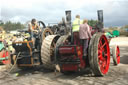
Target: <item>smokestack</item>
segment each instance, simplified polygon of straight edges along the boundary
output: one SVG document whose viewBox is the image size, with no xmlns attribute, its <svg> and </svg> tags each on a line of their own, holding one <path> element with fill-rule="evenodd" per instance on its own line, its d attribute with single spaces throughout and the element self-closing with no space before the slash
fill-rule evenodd
<svg viewBox="0 0 128 85">
<path fill-rule="evenodd" d="M 69 34 L 73 34 L 72 33 L 71 20 L 71 10 L 66 10 L 68 11 L 65 11 L 66 16 L 66 20 L 67 30 L 66 29 L 67 32 L 65 33 Z"/>
<path fill-rule="evenodd" d="M 65 10 L 66 16 L 66 21 L 71 23 L 71 10 L 67 10 L 66 12 Z"/>
<path fill-rule="evenodd" d="M 98 20 L 103 23 L 103 10 L 99 10 L 97 11 L 98 13 Z"/>
<path fill-rule="evenodd" d="M 104 27 L 103 20 L 103 10 L 99 10 L 97 11 L 98 17 L 98 26 L 100 32 Z"/>
</svg>

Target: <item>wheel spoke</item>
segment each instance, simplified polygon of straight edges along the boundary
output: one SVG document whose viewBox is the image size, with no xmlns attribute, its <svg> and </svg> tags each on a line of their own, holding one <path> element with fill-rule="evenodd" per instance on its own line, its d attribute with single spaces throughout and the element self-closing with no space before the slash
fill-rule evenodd
<svg viewBox="0 0 128 85">
<path fill-rule="evenodd" d="M 102 54 L 101 54 L 98 56 L 99 60 L 102 60 Z"/>
<path fill-rule="evenodd" d="M 102 40 L 100 40 L 99 44 L 102 45 Z"/>
<path fill-rule="evenodd" d="M 101 47 L 102 50 L 106 44 L 106 41 Z"/>
<path fill-rule="evenodd" d="M 102 50 L 98 50 L 98 53 L 102 54 Z"/>
<path fill-rule="evenodd" d="M 107 65 L 106 61 L 105 59 L 103 64 L 104 70 L 106 67 L 106 63 Z"/>
<path fill-rule="evenodd" d="M 104 73 L 103 61 L 100 67 L 102 73 L 103 71 Z"/>
<path fill-rule="evenodd" d="M 102 58 L 101 70 L 101 71 L 105 71 L 107 65 L 106 60 L 105 58 Z"/>
</svg>

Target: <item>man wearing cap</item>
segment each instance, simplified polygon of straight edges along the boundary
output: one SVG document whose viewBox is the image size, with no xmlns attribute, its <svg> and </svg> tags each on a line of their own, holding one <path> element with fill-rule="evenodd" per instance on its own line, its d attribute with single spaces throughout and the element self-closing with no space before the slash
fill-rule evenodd
<svg viewBox="0 0 128 85">
<path fill-rule="evenodd" d="M 82 20 L 80 20 L 80 15 L 76 15 L 76 17 L 74 21 L 73 20 L 73 25 L 72 32 L 79 32 L 79 28 L 81 23 L 82 25 Z"/>
</svg>

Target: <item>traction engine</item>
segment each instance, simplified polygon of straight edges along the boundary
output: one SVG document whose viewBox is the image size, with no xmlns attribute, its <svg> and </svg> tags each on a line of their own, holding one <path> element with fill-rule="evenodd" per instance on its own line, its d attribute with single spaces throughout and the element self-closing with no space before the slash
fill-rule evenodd
<svg viewBox="0 0 128 85">
<path fill-rule="evenodd" d="M 99 28 L 98 28 L 92 31 L 99 30 L 95 33 L 91 33 L 93 34 L 91 39 L 89 41 L 89 45 L 87 51 L 87 56 L 83 56 L 83 48 L 84 48 L 81 43 L 80 40 L 79 36 L 79 32 L 76 32 L 72 33 L 72 31 L 68 31 L 70 32 L 64 35 L 59 37 L 59 39 L 55 42 L 54 43 L 54 47 L 55 47 L 52 51 L 48 51 L 46 50 L 50 49 L 45 47 L 45 42 L 48 42 L 50 38 L 50 36 L 54 36 L 52 35 L 50 35 L 45 38 L 42 47 L 43 49 L 47 49 L 45 50 L 47 51 L 43 51 L 41 55 L 42 55 L 43 66 L 49 69 L 55 69 L 64 73 L 75 71 L 81 71 L 82 69 L 86 69 L 87 67 L 91 68 L 92 72 L 97 76 L 102 76 L 108 73 L 110 62 L 110 49 L 108 40 L 106 36 L 104 35 L 103 30 L 103 15 L 102 11 L 98 11 L 99 23 Z M 119 60 L 120 56 L 119 47 L 117 46 L 114 51 L 113 57 L 114 55 L 115 57 L 115 61 L 116 65 L 119 64 Z M 67 24 L 69 27 L 68 29 L 72 29 L 71 23 L 71 11 L 67 11 L 66 14 L 69 14 L 65 16 L 67 17 L 66 18 Z M 47 55 L 50 53 L 51 53 L 51 55 Z M 48 46 L 51 47 L 52 45 Z M 117 62 L 118 60 L 118 64 Z M 68 12 L 70 13 L 67 13 Z"/>
</svg>

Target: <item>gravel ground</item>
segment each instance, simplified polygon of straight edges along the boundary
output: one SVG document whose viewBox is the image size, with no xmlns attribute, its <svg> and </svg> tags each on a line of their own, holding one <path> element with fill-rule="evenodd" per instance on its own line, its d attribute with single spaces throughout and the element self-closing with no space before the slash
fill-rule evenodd
<svg viewBox="0 0 128 85">
<path fill-rule="evenodd" d="M 51 85 L 49 84 L 56 85 L 128 85 L 128 42 L 128 38 L 126 37 L 120 37 L 118 38 L 114 38 L 110 43 L 110 45 L 114 45 L 114 43 L 115 43 L 120 46 L 121 57 L 121 61 L 119 65 L 118 66 L 114 66 L 112 60 L 111 61 L 110 68 L 108 74 L 103 77 L 96 77 L 92 74 L 91 74 L 89 69 L 87 69 L 84 71 L 80 73 L 73 73 L 69 75 L 65 75 L 60 73 L 57 73 L 55 76 L 55 73 L 44 69 L 43 68 L 42 66 L 35 68 L 37 69 L 23 71 L 15 68 L 10 74 L 7 74 L 4 70 L 6 69 L 4 65 L 0 66 L 0 85 Z"/>
</svg>

